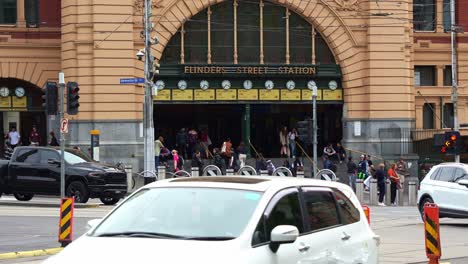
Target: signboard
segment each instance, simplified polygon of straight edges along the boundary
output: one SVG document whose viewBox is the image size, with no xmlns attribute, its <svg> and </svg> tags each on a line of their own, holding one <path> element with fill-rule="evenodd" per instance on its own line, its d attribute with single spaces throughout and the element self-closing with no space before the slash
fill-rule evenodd
<svg viewBox="0 0 468 264">
<path fill-rule="evenodd" d="M 20 98 L 16 96 L 12 96 L 12 107 L 15 108 L 26 108 L 27 106 L 27 98 L 24 96 Z"/>
<path fill-rule="evenodd" d="M 292 66 L 294 65 L 282 66 L 276 66 L 272 65 L 268 66 L 261 65 L 257 66 L 248 65 L 244 66 L 216 65 L 209 66 L 203 65 L 183 65 L 183 73 L 187 75 L 227 75 L 225 74 L 234 75 L 279 75 L 283 76 L 296 75 L 312 76 L 316 74 L 317 70 L 315 65 L 311 65 L 307 66 L 302 65 Z"/>
<path fill-rule="evenodd" d="M 323 100 L 328 100 L 339 101 L 343 100 L 342 91 L 341 89 L 336 89 L 338 90 L 323 90 Z"/>
<path fill-rule="evenodd" d="M 0 108 L 10 108 L 11 106 L 11 97 L 9 96 L 7 97 L 0 97 Z"/>
<path fill-rule="evenodd" d="M 69 120 L 66 118 L 62 118 L 60 124 L 60 132 L 64 134 L 67 134 L 69 130 L 68 128 L 69 126 Z"/>
<path fill-rule="evenodd" d="M 165 89 L 163 90 L 159 90 L 157 91 L 157 95 L 153 97 L 153 100 L 162 101 L 170 101 L 171 99 L 171 91 L 169 89 Z"/>
<path fill-rule="evenodd" d="M 120 84 L 134 84 L 143 83 L 145 82 L 144 78 L 123 78 L 121 79 L 120 80 Z"/>
<path fill-rule="evenodd" d="M 239 89 L 238 92 L 238 100 L 258 100 L 258 90 L 256 89 L 247 90 L 245 89 Z"/>
<path fill-rule="evenodd" d="M 227 89 L 229 90 L 221 89 L 217 89 L 216 92 L 216 99 L 219 100 L 226 100 L 224 101 L 232 100 L 236 100 L 237 98 L 237 90 L 233 89 Z"/>
<path fill-rule="evenodd" d="M 279 100 L 279 90 L 271 90 L 261 89 L 260 91 L 259 89 L 260 96 L 260 100 Z"/>
<path fill-rule="evenodd" d="M 302 95 L 302 100 L 305 101 L 303 100 L 311 101 L 312 99 L 312 90 L 306 89 L 302 90 L 301 89 Z M 322 100 L 322 90 L 319 89 L 317 92 L 317 100 Z"/>
<path fill-rule="evenodd" d="M 206 90 L 196 89 L 195 91 L 195 95 L 194 97 L 196 101 L 210 101 L 215 100 L 215 91 L 214 89 L 210 89 Z"/>
<path fill-rule="evenodd" d="M 282 89 L 281 92 L 281 100 L 285 100 L 296 101 L 301 100 L 301 90 L 296 89 L 294 90 L 290 90 Z"/>
<path fill-rule="evenodd" d="M 186 90 L 173 89 L 172 92 L 172 100 L 177 101 L 193 101 L 193 90 L 190 89 Z"/>
</svg>

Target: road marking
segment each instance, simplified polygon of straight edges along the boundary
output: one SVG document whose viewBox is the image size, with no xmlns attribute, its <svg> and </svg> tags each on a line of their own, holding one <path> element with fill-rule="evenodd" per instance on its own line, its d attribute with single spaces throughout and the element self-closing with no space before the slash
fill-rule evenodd
<svg viewBox="0 0 468 264">
<path fill-rule="evenodd" d="M 27 251 L 23 251 L 4 253 L 0 254 L 0 260 L 13 259 L 20 258 L 33 257 L 51 255 L 56 254 L 62 250 L 64 248 L 51 248 L 47 249 L 44 249 Z"/>
</svg>

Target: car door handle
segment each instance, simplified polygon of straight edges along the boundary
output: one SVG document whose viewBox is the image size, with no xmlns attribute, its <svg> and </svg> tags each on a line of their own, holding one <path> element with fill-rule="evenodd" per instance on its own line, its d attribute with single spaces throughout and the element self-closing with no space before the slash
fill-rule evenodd
<svg viewBox="0 0 468 264">
<path fill-rule="evenodd" d="M 300 247 L 297 249 L 301 252 L 305 252 L 309 250 L 310 248 L 310 246 L 306 244 L 303 244 L 301 243 Z"/>
<path fill-rule="evenodd" d="M 341 239 L 344 241 L 346 241 L 350 239 L 352 237 L 350 235 L 345 232 L 343 232 L 343 235 Z"/>
</svg>

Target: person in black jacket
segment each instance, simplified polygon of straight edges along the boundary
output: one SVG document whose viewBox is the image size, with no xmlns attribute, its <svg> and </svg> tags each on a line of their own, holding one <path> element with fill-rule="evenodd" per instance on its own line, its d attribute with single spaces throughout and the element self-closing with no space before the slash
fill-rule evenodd
<svg viewBox="0 0 468 264">
<path fill-rule="evenodd" d="M 203 169 L 204 165 L 202 160 L 201 157 L 201 153 L 198 149 L 194 154 L 192 158 L 191 165 L 192 168 L 197 167 L 199 171 L 199 175 L 200 177 L 203 173 Z"/>
<path fill-rule="evenodd" d="M 382 163 L 380 163 L 377 170 L 376 171 L 375 175 L 377 179 L 377 183 L 379 192 L 379 200 L 378 205 L 381 206 L 385 206 L 385 203 L 384 205 L 383 201 L 385 194 L 385 187 L 386 187 L 385 183 L 386 179 L 386 175 L 385 170 L 384 171 L 385 165 Z"/>
<path fill-rule="evenodd" d="M 221 171 L 224 176 L 226 173 L 226 164 L 223 158 L 220 154 L 220 150 L 218 148 L 214 148 L 216 149 L 213 149 L 214 157 L 214 165 L 218 167 Z"/>
</svg>

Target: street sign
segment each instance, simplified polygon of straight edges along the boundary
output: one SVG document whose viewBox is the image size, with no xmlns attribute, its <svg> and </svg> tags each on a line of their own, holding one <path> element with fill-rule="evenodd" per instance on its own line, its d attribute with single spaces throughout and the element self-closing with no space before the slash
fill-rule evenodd
<svg viewBox="0 0 468 264">
<path fill-rule="evenodd" d="M 290 177 L 294 176 L 293 175 L 292 173 L 288 168 L 284 167 L 279 167 L 273 172 L 273 176 Z"/>
<path fill-rule="evenodd" d="M 251 166 L 250 166 L 247 165 L 240 168 L 237 174 L 239 175 L 248 176 L 253 176 L 257 175 L 257 171 Z"/>
<path fill-rule="evenodd" d="M 134 84 L 143 83 L 145 82 L 144 78 L 123 78 L 121 79 L 120 80 L 120 84 Z"/>
<path fill-rule="evenodd" d="M 68 128 L 69 126 L 69 120 L 66 118 L 62 118 L 60 124 L 60 132 L 63 134 L 67 134 L 69 130 Z"/>
<path fill-rule="evenodd" d="M 217 166 L 213 165 L 208 165 L 208 166 L 204 168 L 203 172 L 203 176 L 218 176 L 222 175 L 222 173 L 220 169 Z"/>
</svg>

